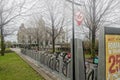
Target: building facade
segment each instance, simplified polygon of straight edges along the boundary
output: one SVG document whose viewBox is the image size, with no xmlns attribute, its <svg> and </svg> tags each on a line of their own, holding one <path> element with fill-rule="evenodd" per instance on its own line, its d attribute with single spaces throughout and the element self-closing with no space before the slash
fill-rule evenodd
<svg viewBox="0 0 120 80">
<path fill-rule="evenodd" d="M 17 37 L 18 43 L 21 44 L 39 44 L 40 49 L 42 47 L 48 47 L 48 48 L 52 47 L 52 36 L 46 31 L 51 31 L 51 29 L 50 28 L 46 28 L 45 25 L 44 21 L 42 19 L 41 21 L 41 26 L 36 27 L 32 27 L 26 28 L 24 24 L 21 24 L 21 25 L 18 32 Z M 60 34 L 56 37 L 55 44 L 62 44 L 67 42 L 65 33 L 64 29 L 62 29 Z"/>
</svg>

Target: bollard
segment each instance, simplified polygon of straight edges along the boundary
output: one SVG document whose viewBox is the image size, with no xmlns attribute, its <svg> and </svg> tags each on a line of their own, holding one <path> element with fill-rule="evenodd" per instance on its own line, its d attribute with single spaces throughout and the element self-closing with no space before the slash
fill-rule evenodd
<svg viewBox="0 0 120 80">
<path fill-rule="evenodd" d="M 67 77 L 70 78 L 71 76 L 71 61 L 68 65 L 67 70 Z"/>
<path fill-rule="evenodd" d="M 35 53 L 35 59 L 37 62 L 37 51 L 33 52 Z"/>
<path fill-rule="evenodd" d="M 59 71 L 60 79 L 63 80 L 62 77 L 62 73 L 63 61 L 63 57 L 62 59 L 61 55 L 59 55 Z"/>
<path fill-rule="evenodd" d="M 30 50 L 30 56 L 32 59 L 32 50 Z"/>
<path fill-rule="evenodd" d="M 45 58 L 45 64 L 47 67 L 48 57 L 48 53 L 46 53 Z"/>
<path fill-rule="evenodd" d="M 38 63 L 38 50 L 36 53 L 36 60 Z"/>
<path fill-rule="evenodd" d="M 97 80 L 97 65 L 95 65 L 94 68 L 94 80 Z"/>
<path fill-rule="evenodd" d="M 32 50 L 30 50 L 30 56 L 32 59 Z"/>
<path fill-rule="evenodd" d="M 33 53 L 34 55 L 34 60 L 36 60 L 36 51 L 35 49 Z"/>
<path fill-rule="evenodd" d="M 56 59 L 54 55 L 53 62 L 53 70 L 55 70 Z"/>
<path fill-rule="evenodd" d="M 41 52 L 39 50 L 38 55 L 38 63 L 41 64 L 40 61 Z"/>
<path fill-rule="evenodd" d="M 48 62 L 49 54 L 47 52 L 46 59 L 46 66 L 48 66 Z"/>
<path fill-rule="evenodd" d="M 41 65 L 42 63 L 42 58 L 41 60 L 42 52 L 40 52 L 39 55 L 40 60 L 39 61 Z"/>
<path fill-rule="evenodd" d="M 31 58 L 34 59 L 33 49 L 31 52 L 32 55 Z"/>
</svg>

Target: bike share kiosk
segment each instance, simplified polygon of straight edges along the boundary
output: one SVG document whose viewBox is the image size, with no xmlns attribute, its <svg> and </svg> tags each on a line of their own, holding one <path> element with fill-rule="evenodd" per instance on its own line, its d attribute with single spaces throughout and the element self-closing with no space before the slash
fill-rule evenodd
<svg viewBox="0 0 120 80">
<path fill-rule="evenodd" d="M 106 28 L 102 28 L 100 32 L 99 43 L 99 56 L 98 71 L 98 80 L 120 80 L 120 28 L 104 27 Z"/>
<path fill-rule="evenodd" d="M 75 71 L 74 72 L 75 72 L 75 78 L 76 78 L 76 80 L 85 80 L 85 64 L 84 63 L 83 45 L 82 45 L 82 41 L 80 39 L 75 39 L 74 41 L 75 41 L 75 53 L 73 53 L 73 51 L 72 51 L 72 56 L 73 56 L 73 54 L 75 54 Z M 73 73 L 73 64 L 72 64 L 72 73 L 71 74 Z M 73 80 L 73 78 L 71 78 Z M 73 75 L 71 77 L 73 76 Z M 72 59 L 73 59 L 73 58 Z M 73 60 L 72 60 L 73 61 Z M 73 62 L 72 63 L 73 63 Z"/>
</svg>

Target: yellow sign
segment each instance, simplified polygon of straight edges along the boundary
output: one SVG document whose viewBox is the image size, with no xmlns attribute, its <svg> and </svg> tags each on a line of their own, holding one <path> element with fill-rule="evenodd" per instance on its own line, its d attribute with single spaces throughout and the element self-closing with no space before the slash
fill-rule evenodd
<svg viewBox="0 0 120 80">
<path fill-rule="evenodd" d="M 105 38 L 106 42 L 105 40 L 106 50 L 106 80 L 120 80 L 120 35 L 106 35 Z"/>
</svg>

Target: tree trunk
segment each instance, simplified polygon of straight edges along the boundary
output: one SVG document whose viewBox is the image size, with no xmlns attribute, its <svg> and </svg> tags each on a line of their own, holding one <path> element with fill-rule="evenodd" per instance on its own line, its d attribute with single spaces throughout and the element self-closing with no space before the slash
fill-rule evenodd
<svg viewBox="0 0 120 80">
<path fill-rule="evenodd" d="M 1 27 L 1 56 L 4 56 L 5 51 L 5 47 L 4 38 L 3 31 L 3 27 Z"/>
<path fill-rule="evenodd" d="M 55 52 L 55 42 L 54 33 L 55 29 L 54 31 L 54 25 L 52 25 L 52 41 L 53 53 Z"/>
<path fill-rule="evenodd" d="M 39 38 L 37 36 L 37 49 L 39 52 Z"/>
<path fill-rule="evenodd" d="M 92 57 L 96 56 L 95 55 L 95 39 L 96 35 L 95 37 L 96 28 L 95 30 L 96 24 L 96 3 L 95 5 L 96 1 L 97 0 L 93 0 L 93 19 L 92 32 L 92 50 L 91 48 Z"/>
<path fill-rule="evenodd" d="M 30 41 L 29 42 L 30 46 L 29 44 L 29 49 L 31 49 L 32 43 L 31 45 L 32 41 L 31 36 L 29 36 Z"/>
<path fill-rule="evenodd" d="M 92 32 L 92 44 L 91 49 L 92 57 L 96 56 L 95 55 L 95 29 L 93 29 Z"/>
<path fill-rule="evenodd" d="M 53 38 L 53 44 L 52 42 L 53 50 L 53 54 L 55 51 L 55 40 Z"/>
</svg>

